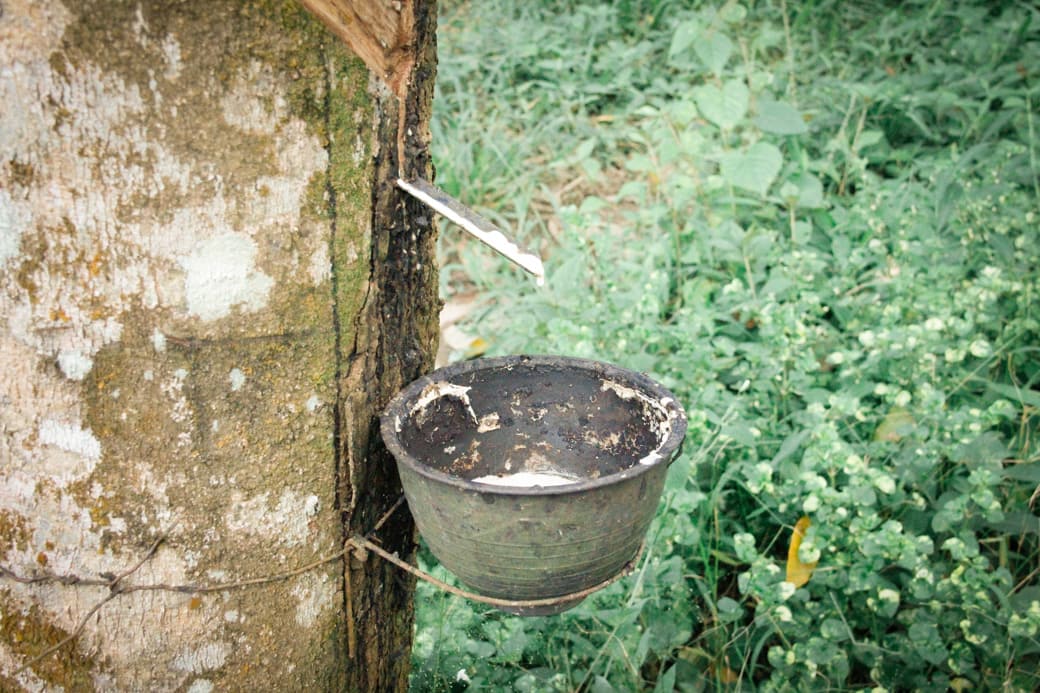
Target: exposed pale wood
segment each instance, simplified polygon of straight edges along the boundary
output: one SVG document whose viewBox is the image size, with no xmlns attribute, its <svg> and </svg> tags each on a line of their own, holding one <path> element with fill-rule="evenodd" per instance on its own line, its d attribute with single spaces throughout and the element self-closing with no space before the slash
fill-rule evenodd
<svg viewBox="0 0 1040 693">
<path fill-rule="evenodd" d="M 413 0 L 299 0 L 305 7 L 319 18 L 361 58 L 369 68 L 383 79 L 398 97 L 404 96 L 415 59 L 414 23 Z"/>
</svg>

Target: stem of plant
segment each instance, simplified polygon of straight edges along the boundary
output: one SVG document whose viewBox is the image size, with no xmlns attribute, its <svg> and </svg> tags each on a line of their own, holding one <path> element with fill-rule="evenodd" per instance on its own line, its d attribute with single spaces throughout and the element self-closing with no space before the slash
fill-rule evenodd
<svg viewBox="0 0 1040 693">
<path fill-rule="evenodd" d="M 1032 174 L 1034 192 L 1038 200 L 1040 198 L 1040 171 L 1038 171 L 1035 142 L 1036 142 L 1031 94 L 1031 90 L 1027 90 L 1025 95 L 1027 126 L 1029 142 L 1029 153 L 1030 167 Z"/>
</svg>

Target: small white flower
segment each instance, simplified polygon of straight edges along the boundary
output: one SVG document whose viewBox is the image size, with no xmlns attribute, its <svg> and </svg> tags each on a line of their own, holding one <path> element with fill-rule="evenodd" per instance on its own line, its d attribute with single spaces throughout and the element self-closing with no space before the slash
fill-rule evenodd
<svg viewBox="0 0 1040 693">
<path fill-rule="evenodd" d="M 812 495 L 805 499 L 802 506 L 803 511 L 808 514 L 816 512 L 820 506 L 820 501 L 817 495 Z"/>
<path fill-rule="evenodd" d="M 455 679 L 457 682 L 470 683 L 470 679 L 467 673 L 465 668 L 458 670 Z"/>
<path fill-rule="evenodd" d="M 925 323 L 926 329 L 933 331 L 939 331 L 943 329 L 944 325 L 943 321 L 940 318 L 934 317 L 928 319 Z"/>
<path fill-rule="evenodd" d="M 905 390 L 901 390 L 896 396 L 894 400 L 895 405 L 899 407 L 906 407 L 910 402 L 912 397 L 910 393 Z"/>
<path fill-rule="evenodd" d="M 821 552 L 812 541 L 806 540 L 799 548 L 798 554 L 799 558 L 803 563 L 810 564 L 818 562 L 821 556 Z"/>
<path fill-rule="evenodd" d="M 844 471 L 849 474 L 855 474 L 865 468 L 865 463 L 862 457 L 856 454 L 850 454 L 846 459 L 844 467 Z"/>
<path fill-rule="evenodd" d="M 860 333 L 858 337 L 859 341 L 863 346 L 868 348 L 872 346 L 876 343 L 876 335 L 871 330 L 867 330 Z"/>
<path fill-rule="evenodd" d="M 898 604 L 900 601 L 900 595 L 898 591 L 888 588 L 880 590 L 878 594 L 879 599 L 886 602 Z"/>
<path fill-rule="evenodd" d="M 829 354 L 826 359 L 829 364 L 834 365 L 839 365 L 845 361 L 845 355 L 841 352 L 834 352 Z"/>
<path fill-rule="evenodd" d="M 875 481 L 875 485 L 882 493 L 889 494 L 894 493 L 895 489 L 895 483 L 891 476 L 885 475 L 880 475 Z"/>
<path fill-rule="evenodd" d="M 921 567 L 917 569 L 914 575 L 915 579 L 921 580 L 930 584 L 934 584 L 934 575 L 931 570 L 925 567 Z"/>
<path fill-rule="evenodd" d="M 972 342 L 969 348 L 971 354 L 977 357 L 983 357 L 988 356 L 991 350 L 989 342 L 984 339 L 977 339 Z"/>
</svg>

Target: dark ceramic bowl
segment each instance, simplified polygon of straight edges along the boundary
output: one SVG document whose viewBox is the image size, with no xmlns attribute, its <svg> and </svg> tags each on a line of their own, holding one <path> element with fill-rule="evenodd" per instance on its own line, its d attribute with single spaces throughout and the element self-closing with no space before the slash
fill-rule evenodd
<svg viewBox="0 0 1040 693">
<path fill-rule="evenodd" d="M 416 380 L 398 394 L 382 415 L 381 428 L 385 443 L 396 459 L 407 501 L 422 536 L 440 562 L 474 590 L 487 596 L 511 600 L 534 600 L 560 597 L 598 585 L 616 574 L 635 557 L 657 507 L 669 464 L 678 452 L 686 430 L 685 412 L 670 391 L 641 374 L 596 361 L 550 356 L 511 356 L 459 362 Z M 505 609 L 525 616 L 557 613 L 578 604 L 579 599 L 549 606 Z"/>
</svg>

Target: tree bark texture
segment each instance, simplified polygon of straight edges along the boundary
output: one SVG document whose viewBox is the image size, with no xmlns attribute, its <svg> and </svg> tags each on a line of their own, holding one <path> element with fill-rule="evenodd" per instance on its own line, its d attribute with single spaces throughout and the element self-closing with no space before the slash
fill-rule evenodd
<svg viewBox="0 0 1040 693">
<path fill-rule="evenodd" d="M 416 60 L 404 104 L 323 26 L 291 0 L 0 0 L 0 564 L 21 576 L 74 574 L 89 579 L 133 568 L 160 536 L 158 548 L 123 584 L 227 584 L 291 571 L 339 552 L 350 535 L 366 533 L 400 494 L 396 472 L 379 439 L 376 416 L 396 390 L 431 367 L 436 344 L 437 288 L 432 219 L 392 185 L 398 175 L 430 177 L 427 123 L 433 87 L 435 12 L 431 2 L 409 2 Z M 108 588 L 47 582 L 31 585 L 0 576 L 0 690 L 405 690 L 412 628 L 412 581 L 376 558 L 327 561 L 284 580 L 212 592 L 136 591 L 113 598 L 89 619 L 77 640 L 23 670 L 18 668 L 71 634 Z M 395 513 L 378 534 L 383 546 L 408 558 L 415 548 L 407 511 Z"/>
</svg>

